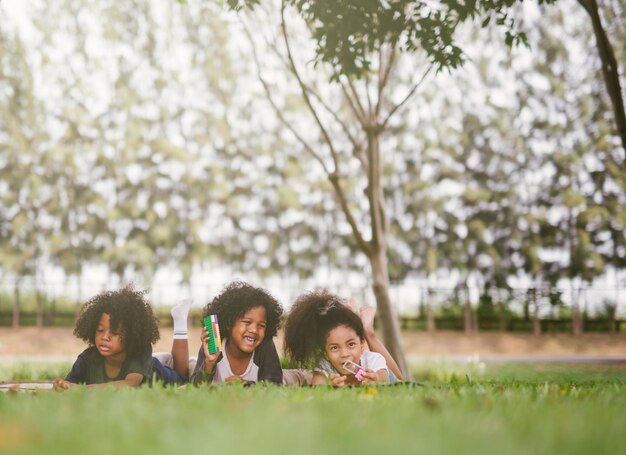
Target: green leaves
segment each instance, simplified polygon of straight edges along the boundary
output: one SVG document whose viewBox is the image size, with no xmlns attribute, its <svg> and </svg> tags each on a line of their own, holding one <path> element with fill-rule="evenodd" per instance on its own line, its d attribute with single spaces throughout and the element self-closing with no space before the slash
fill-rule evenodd
<svg viewBox="0 0 626 455">
<path fill-rule="evenodd" d="M 309 25 L 317 45 L 316 50 L 318 59 L 336 68 L 338 74 L 361 78 L 371 69 L 373 56 L 385 46 L 404 52 L 413 53 L 425 51 L 438 71 L 456 68 L 463 64 L 464 58 L 462 48 L 456 44 L 454 36 L 458 26 L 466 21 L 481 18 L 483 27 L 487 26 L 494 17 L 497 24 L 505 29 L 505 42 L 510 46 L 527 43 L 525 33 L 515 30 L 513 19 L 509 19 L 509 10 L 517 0 L 464 1 L 444 0 L 438 3 L 410 0 L 351 0 L 347 1 L 325 0 L 285 0 L 287 4 L 293 6 Z M 230 9 L 254 8 L 261 0 L 227 0 Z"/>
</svg>

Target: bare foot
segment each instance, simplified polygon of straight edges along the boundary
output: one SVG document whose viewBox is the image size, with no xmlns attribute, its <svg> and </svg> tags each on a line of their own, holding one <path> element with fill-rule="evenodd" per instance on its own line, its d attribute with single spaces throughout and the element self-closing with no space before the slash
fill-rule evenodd
<svg viewBox="0 0 626 455">
<path fill-rule="evenodd" d="M 346 304 L 346 306 L 350 308 L 353 312 L 357 313 L 357 306 L 356 302 L 354 298 L 349 298 Z"/>
<path fill-rule="evenodd" d="M 376 308 L 372 306 L 362 306 L 360 309 L 360 317 L 364 327 L 366 333 L 374 333 L 374 321 L 376 312 Z"/>
</svg>

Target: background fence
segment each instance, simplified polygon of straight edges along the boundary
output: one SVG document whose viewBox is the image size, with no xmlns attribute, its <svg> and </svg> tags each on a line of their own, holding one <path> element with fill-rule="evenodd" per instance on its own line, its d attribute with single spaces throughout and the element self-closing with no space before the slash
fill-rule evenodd
<svg viewBox="0 0 626 455">
<path fill-rule="evenodd" d="M 618 332 L 626 329 L 624 312 L 626 289 L 610 288 L 563 289 L 559 288 L 497 289 L 493 288 L 481 289 L 466 287 L 444 288 L 429 288 L 417 283 L 402 282 L 391 285 L 390 293 L 404 330 L 429 330 L 500 331 L 546 333 L 575 331 L 577 319 L 581 331 L 596 332 Z M 38 283 L 27 280 L 0 282 L 0 327 L 38 326 L 43 327 L 72 326 L 81 304 L 104 289 L 102 284 L 84 283 L 78 286 L 67 283 Z M 195 303 L 192 312 L 192 322 L 199 324 L 201 309 L 220 289 L 223 283 L 206 283 L 187 287 L 154 284 L 147 292 L 162 325 L 167 326 L 171 324 L 169 309 L 181 297 L 194 297 Z M 259 284 L 272 291 L 286 307 L 307 288 L 298 283 L 267 282 Z M 330 289 L 343 297 L 355 297 L 359 304 L 375 305 L 369 286 L 353 287 L 343 285 L 340 289 Z"/>
</svg>

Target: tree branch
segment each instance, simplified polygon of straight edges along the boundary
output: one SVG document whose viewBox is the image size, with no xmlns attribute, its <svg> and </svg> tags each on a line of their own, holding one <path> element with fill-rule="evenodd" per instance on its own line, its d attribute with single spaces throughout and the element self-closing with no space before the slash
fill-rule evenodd
<svg viewBox="0 0 626 455">
<path fill-rule="evenodd" d="M 316 110 L 312 103 L 303 80 L 298 71 L 292 54 L 287 31 L 284 13 L 285 9 L 285 1 L 281 1 L 281 28 L 292 73 L 297 80 L 300 86 L 303 98 L 320 129 L 325 140 L 329 148 L 334 165 L 335 170 L 330 173 L 326 166 L 322 163 L 323 168 L 335 190 L 341 207 L 352 230 L 357 243 L 364 253 L 369 256 L 371 248 L 368 242 L 364 240 L 355 219 L 349 206 L 343 189 L 339 181 L 340 167 L 337 150 L 334 147 L 333 143 Z M 305 147 L 308 151 L 321 162 L 321 157 L 315 153 L 313 149 L 307 143 Z M 247 30 L 250 40 L 252 37 Z M 282 118 L 282 112 L 278 115 Z M 255 58 L 258 63 L 258 57 Z"/>
<path fill-rule="evenodd" d="M 602 70 L 607 91 L 612 104 L 617 130 L 622 142 L 622 146 L 625 152 L 625 157 L 623 165 L 626 167 L 626 116 L 622 94 L 618 70 L 618 66 L 614 51 L 601 21 L 596 0 L 578 0 L 579 4 L 584 8 L 589 15 L 592 23 L 599 55 L 602 65 Z"/>
<path fill-rule="evenodd" d="M 395 106 L 389 113 L 381 125 L 381 129 L 384 130 L 390 119 L 394 115 L 412 96 L 423 82 L 428 74 L 432 69 L 435 64 L 431 63 L 428 68 L 422 76 L 420 80 L 415 84 L 402 101 Z"/>
<path fill-rule="evenodd" d="M 360 98 L 350 78 L 351 77 L 347 77 L 348 86 L 352 95 L 354 99 L 355 106 L 359 114 L 359 117 L 363 126 L 367 125 L 368 121 L 368 116 L 359 100 Z"/>
<path fill-rule="evenodd" d="M 379 67 L 380 74 L 378 86 L 378 90 L 376 110 L 375 114 L 377 119 L 379 116 L 383 102 L 383 96 L 382 96 L 384 89 L 385 89 L 395 61 L 395 53 L 394 48 L 390 49 L 389 56 L 387 60 L 386 66 L 383 58 L 383 51 L 382 47 L 378 57 L 380 62 Z"/>
<path fill-rule="evenodd" d="M 348 124 L 340 118 L 337 112 L 328 105 L 328 104 L 312 86 L 303 81 L 301 81 L 305 90 L 312 95 L 333 118 L 340 126 L 351 143 L 354 148 L 359 146 L 357 138 L 351 133 Z M 292 71 L 289 63 L 279 51 L 276 45 L 266 40 L 266 44 L 272 49 L 274 53 L 288 70 Z"/>
<path fill-rule="evenodd" d="M 333 161 L 335 165 L 335 169 L 338 170 L 338 155 L 331 138 L 326 128 L 320 118 L 317 111 L 313 105 L 310 98 L 305 84 L 295 64 L 295 61 L 293 57 L 286 28 L 286 24 L 284 15 L 285 5 L 285 0 L 281 1 L 281 28 L 283 37 L 287 52 L 288 59 L 292 73 L 295 77 L 300 87 L 303 98 L 306 104 L 314 118 L 321 132 L 324 139 L 330 150 Z"/>
<path fill-rule="evenodd" d="M 364 75 L 365 77 L 365 87 L 366 97 L 368 109 L 369 114 L 371 115 L 373 111 L 373 105 L 371 97 L 369 87 L 370 89 L 370 82 L 369 71 L 365 71 Z"/>
<path fill-rule="evenodd" d="M 315 152 L 315 151 L 293 127 L 286 119 L 274 100 L 271 93 L 270 87 L 261 74 L 261 67 L 256 48 L 252 35 L 247 25 L 242 21 L 244 27 L 244 31 L 248 38 L 252 47 L 253 57 L 257 71 L 257 77 L 262 84 L 267 98 L 281 122 L 290 131 L 309 153 L 313 156 L 315 160 L 319 162 L 326 174 L 329 175 L 330 173 L 321 156 Z"/>
</svg>

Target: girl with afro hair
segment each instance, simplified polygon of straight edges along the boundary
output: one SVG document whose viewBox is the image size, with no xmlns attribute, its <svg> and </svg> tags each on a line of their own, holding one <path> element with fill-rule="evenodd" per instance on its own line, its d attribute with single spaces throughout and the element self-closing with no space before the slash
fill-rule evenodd
<svg viewBox="0 0 626 455">
<path fill-rule="evenodd" d="M 174 358 L 174 369 L 162 365 L 158 359 L 152 357 L 152 346 L 159 338 L 159 331 L 156 318 L 150 305 L 145 298 L 145 292 L 138 291 L 129 285 L 119 290 L 102 292 L 91 299 L 81 309 L 74 330 L 74 335 L 88 343 L 89 347 L 79 355 L 65 379 L 56 379 L 53 386 L 57 390 L 64 390 L 79 384 L 85 384 L 89 387 L 102 387 L 110 385 L 117 387 L 135 387 L 154 378 L 166 384 L 175 383 L 184 383 L 188 366 L 188 354 L 184 352 L 180 354 L 173 350 Z"/>
<path fill-rule="evenodd" d="M 276 335 L 283 311 L 278 301 L 265 290 L 240 281 L 236 281 L 231 283 L 204 308 L 203 317 L 210 315 L 217 315 L 222 339 L 222 350 L 211 355 L 207 347 L 208 333 L 204 327 L 201 334 L 201 345 L 195 369 L 191 377 L 191 383 L 198 384 L 205 382 L 214 383 L 253 383 L 265 381 L 282 385 L 283 376 L 278 354 L 272 339 Z"/>
<path fill-rule="evenodd" d="M 297 298 L 287 317 L 284 336 L 284 346 L 287 357 L 299 367 L 313 368 L 311 385 L 328 384 L 335 386 L 384 383 L 391 382 L 386 358 L 393 360 L 384 347 L 375 339 L 369 346 L 384 351 L 380 353 L 366 350 L 367 333 L 361 318 L 337 296 L 325 290 L 302 294 Z M 373 314 L 367 315 L 372 321 L 373 333 Z"/>
</svg>

